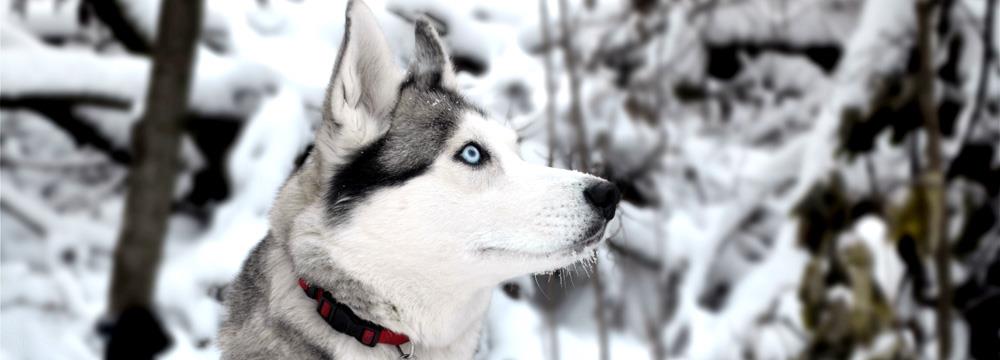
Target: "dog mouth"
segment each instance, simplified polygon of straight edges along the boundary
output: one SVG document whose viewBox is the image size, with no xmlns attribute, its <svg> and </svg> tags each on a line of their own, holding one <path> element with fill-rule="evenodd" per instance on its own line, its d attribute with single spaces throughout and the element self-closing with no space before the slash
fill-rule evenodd
<svg viewBox="0 0 1000 360">
<path fill-rule="evenodd" d="M 587 248 L 600 242 L 605 234 L 605 231 L 607 224 L 603 223 L 599 226 L 597 226 L 590 236 L 586 238 L 582 241 L 578 241 L 571 247 L 580 250 Z"/>
<path fill-rule="evenodd" d="M 543 252 L 537 252 L 492 246 L 480 248 L 479 252 L 483 254 L 508 254 L 531 258 L 549 258 L 580 257 L 590 252 L 603 239 L 607 223 L 602 221 L 599 225 L 591 226 L 589 231 L 590 235 L 580 240 L 575 241 L 570 245 L 553 251 Z"/>
</svg>

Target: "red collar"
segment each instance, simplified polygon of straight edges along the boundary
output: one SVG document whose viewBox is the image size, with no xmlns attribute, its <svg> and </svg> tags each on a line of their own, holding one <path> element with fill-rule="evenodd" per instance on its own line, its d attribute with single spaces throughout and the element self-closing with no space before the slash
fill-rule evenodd
<svg viewBox="0 0 1000 360">
<path fill-rule="evenodd" d="M 373 347 L 378 344 L 399 345 L 409 342 L 409 338 L 405 335 L 394 332 L 381 326 L 360 318 L 353 313 L 350 308 L 336 301 L 330 292 L 316 286 L 311 285 L 300 277 L 298 283 L 308 296 L 318 302 L 317 311 L 326 322 L 335 330 L 353 337 L 366 346 Z"/>
</svg>

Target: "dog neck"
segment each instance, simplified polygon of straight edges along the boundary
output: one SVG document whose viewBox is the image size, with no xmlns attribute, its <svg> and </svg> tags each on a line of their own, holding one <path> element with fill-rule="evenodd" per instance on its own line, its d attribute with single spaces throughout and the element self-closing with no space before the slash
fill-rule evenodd
<svg viewBox="0 0 1000 360">
<path fill-rule="evenodd" d="M 316 312 L 316 305 L 298 288 L 297 278 L 301 277 L 329 291 L 337 301 L 347 306 L 362 319 L 378 324 L 397 333 L 406 334 L 418 348 L 451 348 L 459 353 L 468 352 L 464 357 L 471 357 L 478 342 L 482 320 L 490 303 L 491 287 L 475 286 L 448 281 L 443 277 L 430 277 L 404 271 L 394 270 L 388 266 L 353 257 L 349 254 L 333 257 L 325 253 L 316 253 L 321 247 L 305 245 L 311 243 L 336 241 L 323 221 L 323 213 L 316 204 L 307 207 L 296 219 L 285 239 L 277 239 L 283 244 L 282 251 L 290 266 L 285 274 L 273 277 L 272 281 L 288 283 L 273 287 L 293 293 L 296 311 L 307 312 L 325 327 L 324 331 L 332 332 Z M 283 294 L 280 299 L 288 298 Z"/>
</svg>

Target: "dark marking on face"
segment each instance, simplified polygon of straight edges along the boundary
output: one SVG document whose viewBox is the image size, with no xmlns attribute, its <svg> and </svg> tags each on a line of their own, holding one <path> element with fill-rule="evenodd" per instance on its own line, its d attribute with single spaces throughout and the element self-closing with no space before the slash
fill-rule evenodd
<svg viewBox="0 0 1000 360">
<path fill-rule="evenodd" d="M 355 153 L 347 163 L 337 170 L 325 195 L 330 219 L 335 224 L 345 220 L 351 209 L 380 189 L 402 185 L 407 181 L 426 172 L 435 159 L 441 154 L 447 141 L 455 132 L 463 114 L 472 111 L 483 114 L 482 110 L 476 107 L 454 92 L 435 85 L 428 86 L 427 82 L 414 81 L 411 75 L 400 87 L 398 98 L 390 117 L 391 125 L 385 135 Z"/>
</svg>

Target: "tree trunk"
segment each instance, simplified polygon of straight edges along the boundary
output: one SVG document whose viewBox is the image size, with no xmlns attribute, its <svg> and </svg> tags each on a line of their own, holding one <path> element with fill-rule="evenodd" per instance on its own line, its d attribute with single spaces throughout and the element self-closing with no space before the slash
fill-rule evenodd
<svg viewBox="0 0 1000 360">
<path fill-rule="evenodd" d="M 123 217 L 123 223 L 114 255 L 114 265 L 111 282 L 109 315 L 116 320 L 109 345 L 107 358 L 139 358 L 150 357 L 161 349 L 143 349 L 139 345 L 125 343 L 122 338 L 135 337 L 135 330 L 122 327 L 143 327 L 147 330 L 158 326 L 151 314 L 153 290 L 170 212 L 178 159 L 179 138 L 188 102 L 195 48 L 202 22 L 202 2 L 198 0 L 166 0 L 162 2 L 156 41 L 153 50 L 153 66 L 145 110 L 140 122 L 133 128 L 132 143 L 134 158 L 130 170 L 128 183 L 129 187 Z M 140 309 L 141 316 L 126 320 L 127 314 L 135 314 L 134 309 Z"/>
</svg>

